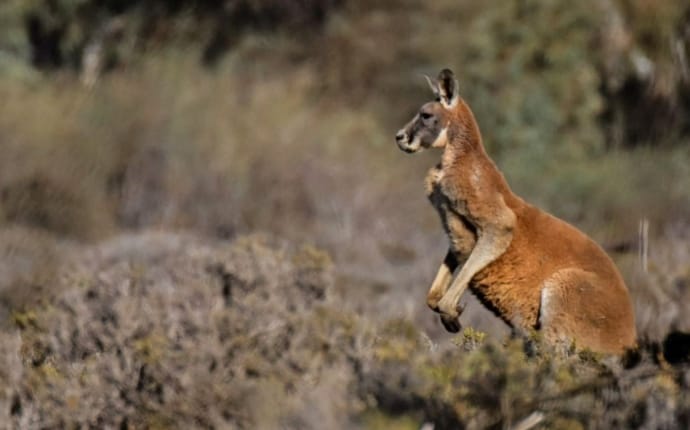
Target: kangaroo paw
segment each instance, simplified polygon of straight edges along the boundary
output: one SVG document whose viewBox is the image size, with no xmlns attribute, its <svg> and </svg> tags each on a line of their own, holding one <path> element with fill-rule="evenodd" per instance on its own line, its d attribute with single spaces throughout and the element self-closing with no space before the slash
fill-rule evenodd
<svg viewBox="0 0 690 430">
<path fill-rule="evenodd" d="M 458 317 L 462 311 L 462 308 L 459 303 L 459 300 L 456 302 L 453 298 L 447 295 L 442 298 L 438 304 L 438 310 L 441 314 L 453 319 Z"/>
</svg>

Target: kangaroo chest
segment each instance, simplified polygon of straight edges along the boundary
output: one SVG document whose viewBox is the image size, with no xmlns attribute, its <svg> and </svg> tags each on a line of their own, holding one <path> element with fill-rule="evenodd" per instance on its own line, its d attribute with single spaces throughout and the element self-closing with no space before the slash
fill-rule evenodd
<svg viewBox="0 0 690 430">
<path fill-rule="evenodd" d="M 531 288 L 522 288 L 522 282 L 517 282 L 511 271 L 497 270 L 491 265 L 477 274 L 469 286 L 482 304 L 510 325 L 526 328 L 535 327 L 539 302 L 538 298 L 539 290 Z M 427 196 L 439 215 L 445 231 L 448 236 L 451 249 L 462 265 L 474 249 L 477 239 L 477 228 L 472 224 L 467 201 L 460 196 L 448 192 L 448 186 L 443 184 L 444 177 L 439 165 L 429 171 L 425 183 Z M 519 261 L 512 261 L 512 253 L 508 252 L 501 257 L 502 264 L 511 267 L 518 265 Z M 525 279 L 526 284 L 532 285 L 531 280 Z"/>
<path fill-rule="evenodd" d="M 449 238 L 451 248 L 460 259 L 466 259 L 470 254 L 476 243 L 476 229 L 469 220 L 466 202 L 456 197 L 452 197 L 444 190 L 443 183 L 443 172 L 439 165 L 430 170 L 427 175 L 425 183 L 427 196 L 432 205 L 437 211 L 440 217 L 443 227 Z"/>
</svg>

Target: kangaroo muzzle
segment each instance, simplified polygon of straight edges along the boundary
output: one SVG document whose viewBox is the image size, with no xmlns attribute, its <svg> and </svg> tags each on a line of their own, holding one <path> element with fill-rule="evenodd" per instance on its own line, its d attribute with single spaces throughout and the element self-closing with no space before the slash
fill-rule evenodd
<svg viewBox="0 0 690 430">
<path fill-rule="evenodd" d="M 397 132 L 395 139 L 399 149 L 407 153 L 413 153 L 419 150 L 421 145 L 419 139 L 413 139 L 410 142 L 410 137 L 406 130 L 402 129 Z"/>
</svg>

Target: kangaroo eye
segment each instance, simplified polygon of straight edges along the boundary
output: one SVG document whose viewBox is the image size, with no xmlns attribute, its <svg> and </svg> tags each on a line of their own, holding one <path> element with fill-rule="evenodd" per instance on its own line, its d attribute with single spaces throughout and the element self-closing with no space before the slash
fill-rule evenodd
<svg viewBox="0 0 690 430">
<path fill-rule="evenodd" d="M 425 112 L 421 112 L 420 115 L 420 116 L 422 120 L 426 120 L 430 119 L 433 115 L 429 113 Z"/>
</svg>

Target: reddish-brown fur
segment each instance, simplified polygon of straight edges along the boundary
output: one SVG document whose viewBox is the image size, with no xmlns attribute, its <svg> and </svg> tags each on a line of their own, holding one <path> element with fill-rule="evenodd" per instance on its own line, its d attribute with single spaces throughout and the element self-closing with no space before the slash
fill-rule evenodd
<svg viewBox="0 0 690 430">
<path fill-rule="evenodd" d="M 619 353 L 635 345 L 636 338 L 632 305 L 625 285 L 614 264 L 599 245 L 571 225 L 532 206 L 513 193 L 500 171 L 485 152 L 477 123 L 468 105 L 453 93 L 452 73 L 444 70 L 439 79 L 438 87 L 439 101 L 424 106 L 422 111 L 399 134 L 399 146 L 410 153 L 429 146 L 444 148 L 441 163 L 430 171 L 426 181 L 427 194 L 439 213 L 450 240 L 449 251 L 428 294 L 428 306 L 441 313 L 445 326 L 452 331 L 457 331 L 458 303 L 460 296 L 468 287 L 494 312 L 518 331 L 541 330 L 549 342 L 574 342 L 579 347 L 607 353 Z M 430 136 L 410 141 L 413 132 L 426 133 Z M 458 268 L 456 277 L 450 286 L 453 272 Z M 432 119 L 420 119 L 423 113 Z"/>
</svg>

